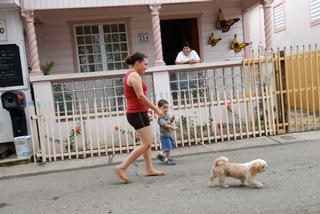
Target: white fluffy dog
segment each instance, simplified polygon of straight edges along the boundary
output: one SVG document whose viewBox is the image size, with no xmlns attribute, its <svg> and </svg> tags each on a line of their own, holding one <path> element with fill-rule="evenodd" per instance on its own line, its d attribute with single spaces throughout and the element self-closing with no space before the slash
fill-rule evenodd
<svg viewBox="0 0 320 214">
<path fill-rule="evenodd" d="M 255 179 L 256 174 L 262 172 L 263 172 L 267 169 L 267 165 L 266 161 L 259 159 L 246 163 L 231 163 L 227 157 L 221 156 L 214 160 L 211 172 L 212 173 L 209 178 L 208 183 L 209 186 L 213 186 L 213 182 L 214 178 L 218 177 L 220 185 L 223 187 L 228 187 L 230 186 L 224 183 L 225 179 L 225 177 L 232 177 L 241 180 L 242 185 L 247 185 L 255 187 L 260 188 L 264 185 L 263 184 Z"/>
</svg>

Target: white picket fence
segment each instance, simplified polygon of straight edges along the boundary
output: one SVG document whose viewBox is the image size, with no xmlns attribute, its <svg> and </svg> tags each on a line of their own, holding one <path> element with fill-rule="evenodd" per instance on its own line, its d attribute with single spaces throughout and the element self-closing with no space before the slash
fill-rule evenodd
<svg viewBox="0 0 320 214">
<path fill-rule="evenodd" d="M 37 114 L 35 114 L 33 109 L 30 109 L 33 134 L 38 133 L 39 137 L 34 139 L 33 143 L 35 154 L 35 158 L 49 161 L 76 158 L 82 158 L 114 154 L 128 152 L 139 144 L 138 137 L 128 123 L 124 114 L 125 110 L 107 111 L 105 107 L 108 105 L 108 99 L 100 100 L 95 99 L 93 112 L 87 104 L 83 110 L 80 104 L 79 114 L 75 114 L 75 104 L 72 104 L 72 114 L 68 115 L 66 114 L 61 116 L 59 105 L 57 105 L 57 111 L 47 106 L 37 105 Z M 265 95 L 262 97 L 243 97 L 243 91 L 236 90 L 235 94 L 230 91 L 224 91 L 221 97 L 218 93 L 215 100 L 212 92 L 209 96 L 205 93 L 201 96 L 194 97 L 191 92 L 189 99 L 184 98 L 184 105 L 174 105 L 174 100 L 168 96 L 166 99 L 171 103 L 172 110 L 176 117 L 176 123 L 177 129 L 174 135 L 176 147 L 180 147 L 217 142 L 227 140 L 234 140 L 258 136 L 275 134 L 275 130 L 274 115 L 273 111 L 269 111 L 274 102 L 271 96 Z M 157 123 L 157 116 L 150 112 L 150 119 L 154 137 L 154 141 L 152 147 L 155 150 L 160 150 L 161 146 L 159 142 L 159 127 Z M 270 107 L 260 109 L 256 107 L 261 105 Z M 97 108 L 99 102 L 101 108 Z M 261 119 L 261 115 L 266 116 Z"/>
<path fill-rule="evenodd" d="M 176 123 L 177 129 L 174 135 L 176 147 L 182 147 L 201 144 L 206 144 L 228 140 L 234 140 L 259 136 L 275 134 L 275 126 L 274 99 L 271 81 L 267 80 L 257 86 L 245 87 L 244 82 L 253 77 L 248 75 L 243 76 L 243 64 L 239 63 L 205 64 L 189 67 L 168 67 L 162 73 L 158 71 L 151 73 L 153 77 L 146 80 L 150 88 L 149 97 L 155 102 L 162 98 L 168 100 L 172 110 L 176 117 Z M 96 75 L 92 83 L 91 78 L 85 77 L 82 73 L 79 82 L 75 79 L 67 82 L 60 77 L 59 81 L 53 77 L 44 77 L 43 81 L 38 79 L 33 83 L 37 90 L 44 94 L 42 99 L 36 99 L 35 106 L 29 108 L 33 138 L 34 156 L 35 161 L 49 161 L 110 155 L 129 152 L 139 144 L 138 137 L 127 121 L 125 115 L 126 99 L 120 95 L 122 89 L 121 82 L 114 74 L 109 76 L 105 74 L 103 78 Z M 161 150 L 159 138 L 159 128 L 156 115 L 150 112 L 150 117 L 154 138 L 152 149 Z M 168 76 L 166 81 L 158 77 L 164 73 Z M 170 90 L 160 92 L 158 88 L 169 88 Z M 41 90 L 37 89 L 37 81 Z M 53 94 L 51 101 L 49 94 Z M 49 97 L 47 101 L 43 99 Z"/>
</svg>

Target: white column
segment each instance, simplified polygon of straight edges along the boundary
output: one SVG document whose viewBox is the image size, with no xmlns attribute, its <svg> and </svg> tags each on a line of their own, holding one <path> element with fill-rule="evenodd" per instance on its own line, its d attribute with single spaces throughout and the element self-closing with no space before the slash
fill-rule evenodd
<svg viewBox="0 0 320 214">
<path fill-rule="evenodd" d="M 264 14 L 265 32 L 265 47 L 267 51 L 271 50 L 271 49 L 273 45 L 273 25 L 272 8 L 272 4 L 274 0 L 262 0 L 260 1 L 263 6 Z"/>
<path fill-rule="evenodd" d="M 165 65 L 163 58 L 162 45 L 161 36 L 160 23 L 159 12 L 161 8 L 161 5 L 159 4 L 155 4 L 153 5 L 149 5 L 150 13 L 151 11 L 152 21 L 153 40 L 153 43 L 156 57 L 155 58 L 155 65 L 157 66 L 161 65 Z"/>
<path fill-rule="evenodd" d="M 34 11 L 32 10 L 21 10 L 21 15 L 24 17 L 25 21 L 26 30 L 27 44 L 28 52 L 30 56 L 30 60 L 31 68 L 32 69 L 31 74 L 43 75 L 42 74 L 40 67 L 39 56 L 37 42 L 35 30 L 34 19 Z"/>
<path fill-rule="evenodd" d="M 245 42 L 247 42 L 251 44 L 245 48 L 245 56 L 246 58 L 250 58 L 251 56 L 252 43 L 251 45 L 252 38 L 251 23 L 251 16 L 248 10 L 244 10 L 243 13 L 243 18 L 244 38 Z"/>
<path fill-rule="evenodd" d="M 167 99 L 167 100 L 171 99 L 170 92 L 170 83 L 169 72 L 165 71 L 160 71 L 158 72 L 153 72 L 153 80 L 154 92 L 156 96 L 156 101 L 160 100 L 161 99 Z M 165 67 L 162 68 L 165 69 Z"/>
</svg>

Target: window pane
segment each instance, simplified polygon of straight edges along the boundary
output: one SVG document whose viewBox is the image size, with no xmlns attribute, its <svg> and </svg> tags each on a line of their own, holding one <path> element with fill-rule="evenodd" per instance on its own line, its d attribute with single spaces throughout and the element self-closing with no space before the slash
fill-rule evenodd
<svg viewBox="0 0 320 214">
<path fill-rule="evenodd" d="M 80 36 L 82 37 L 77 37 L 77 44 L 84 44 L 84 37 Z"/>
<path fill-rule="evenodd" d="M 85 56 L 81 56 L 79 57 L 80 59 L 80 64 L 87 64 L 88 62 L 87 61 L 87 57 Z"/>
<path fill-rule="evenodd" d="M 188 72 L 188 75 L 189 79 L 196 79 L 197 75 L 197 73 L 195 72 Z"/>
<path fill-rule="evenodd" d="M 93 47 L 91 46 L 86 46 L 86 53 L 88 54 L 92 54 L 93 52 Z"/>
<path fill-rule="evenodd" d="M 80 46 L 79 48 L 78 46 L 78 50 L 79 54 L 85 54 L 86 52 L 86 50 L 84 46 Z"/>
<path fill-rule="evenodd" d="M 82 72 L 88 72 L 88 68 L 85 64 L 84 66 L 80 66 L 81 73 Z"/>
<path fill-rule="evenodd" d="M 100 43 L 100 40 L 99 35 L 93 35 L 92 39 L 93 37 L 93 43 L 98 44 Z"/>
<path fill-rule="evenodd" d="M 115 69 L 122 69 L 122 65 L 121 67 L 122 63 L 115 63 Z"/>
<path fill-rule="evenodd" d="M 95 65 L 89 65 L 90 72 L 94 72 L 95 70 Z"/>
<path fill-rule="evenodd" d="M 171 85 L 170 86 L 171 90 L 178 90 L 178 87 L 177 82 L 173 82 L 169 84 Z"/>
<path fill-rule="evenodd" d="M 84 29 L 84 34 L 91 34 L 91 30 L 90 26 L 85 26 Z"/>
<path fill-rule="evenodd" d="M 123 61 L 122 65 L 123 69 L 128 69 L 130 67 L 125 63 Z"/>
<path fill-rule="evenodd" d="M 124 53 L 120 54 L 122 55 L 122 60 L 124 60 L 128 55 L 128 53 Z"/>
<path fill-rule="evenodd" d="M 180 84 L 180 90 L 183 90 L 188 89 L 188 82 L 186 81 L 181 81 Z"/>
<path fill-rule="evenodd" d="M 117 54 L 114 54 L 114 61 L 121 61 L 121 55 L 119 53 L 115 53 Z"/>
<path fill-rule="evenodd" d="M 126 31 L 125 26 L 125 24 L 120 24 L 118 25 L 119 29 L 119 32 L 125 32 Z"/>
<path fill-rule="evenodd" d="M 90 63 L 94 63 L 94 56 L 93 55 L 89 55 L 88 58 L 88 62 Z"/>
<path fill-rule="evenodd" d="M 102 64 L 97 64 L 96 67 L 96 71 L 103 71 L 103 67 Z"/>
<path fill-rule="evenodd" d="M 189 87 L 192 88 L 197 88 L 197 81 L 195 80 L 190 80 L 189 83 Z"/>
<path fill-rule="evenodd" d="M 109 62 L 113 62 L 114 61 L 113 54 L 107 54 L 106 56 L 107 58 L 108 63 Z"/>
<path fill-rule="evenodd" d="M 115 34 L 113 34 L 112 37 L 112 42 L 119 42 L 119 35 Z"/>
<path fill-rule="evenodd" d="M 110 33 L 111 32 L 110 27 L 110 25 L 104 25 L 103 27 L 104 33 Z"/>
<path fill-rule="evenodd" d="M 94 62 L 97 63 L 102 63 L 102 60 L 101 55 L 94 55 Z"/>
<path fill-rule="evenodd" d="M 179 79 L 182 80 L 186 80 L 187 78 L 187 72 L 179 72 Z"/>
<path fill-rule="evenodd" d="M 111 27 L 111 32 L 118 32 L 118 25 L 116 24 L 112 24 Z"/>
<path fill-rule="evenodd" d="M 94 46 L 93 47 L 93 52 L 96 53 L 101 53 L 101 51 L 100 46 L 96 45 Z"/>
<path fill-rule="evenodd" d="M 119 44 L 114 44 L 113 47 L 113 51 L 116 52 L 120 52 L 120 48 Z"/>
<path fill-rule="evenodd" d="M 105 35 L 104 38 L 106 43 L 111 43 L 112 41 L 111 35 Z"/>
<path fill-rule="evenodd" d="M 85 36 L 85 40 L 86 44 L 92 44 L 92 37 L 90 36 Z"/>
<path fill-rule="evenodd" d="M 108 63 L 107 68 L 108 66 L 108 70 L 114 70 L 114 64 L 112 63 Z"/>
<path fill-rule="evenodd" d="M 99 33 L 98 26 L 92 26 L 92 33 L 94 34 L 98 34 Z"/>
<path fill-rule="evenodd" d="M 126 41 L 127 41 L 127 39 L 126 34 L 120 34 L 120 41 L 123 41 L 121 42 Z"/>
<path fill-rule="evenodd" d="M 170 81 L 173 81 L 177 80 L 177 73 L 170 73 Z"/>
<path fill-rule="evenodd" d="M 78 35 L 82 35 L 83 33 L 83 27 L 82 26 L 78 26 L 77 28 L 76 26 L 76 34 Z"/>
<path fill-rule="evenodd" d="M 106 52 L 112 52 L 112 45 L 110 44 L 106 44 L 108 45 L 105 45 Z"/>
<path fill-rule="evenodd" d="M 127 48 L 127 44 L 126 43 L 122 43 L 120 44 L 121 48 L 121 51 L 127 51 L 128 49 Z"/>
</svg>

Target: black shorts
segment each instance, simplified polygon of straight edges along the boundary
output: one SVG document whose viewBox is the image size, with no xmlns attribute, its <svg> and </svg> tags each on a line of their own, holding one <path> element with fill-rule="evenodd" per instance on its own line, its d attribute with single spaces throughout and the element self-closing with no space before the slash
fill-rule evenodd
<svg viewBox="0 0 320 214">
<path fill-rule="evenodd" d="M 133 126 L 135 130 L 137 130 L 146 127 L 150 125 L 150 120 L 147 112 L 139 112 L 135 113 L 126 113 L 126 116 L 128 121 L 131 126 Z"/>
</svg>

